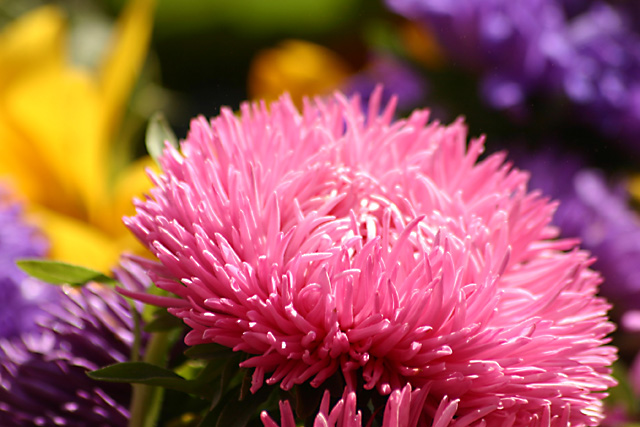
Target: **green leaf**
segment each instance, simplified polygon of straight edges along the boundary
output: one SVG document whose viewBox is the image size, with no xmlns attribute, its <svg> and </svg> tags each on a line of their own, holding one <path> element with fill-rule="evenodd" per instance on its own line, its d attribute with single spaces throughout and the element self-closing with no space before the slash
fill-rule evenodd
<svg viewBox="0 0 640 427">
<path fill-rule="evenodd" d="M 91 378 L 102 381 L 143 384 L 147 385 L 164 387 L 188 393 L 192 393 L 195 385 L 193 382 L 186 380 L 172 371 L 161 367 L 144 362 L 125 362 L 112 365 L 93 371 L 87 373 Z"/>
<path fill-rule="evenodd" d="M 638 408 L 635 394 L 632 385 L 631 385 L 628 371 L 624 364 L 619 361 L 613 364 L 613 376 L 618 381 L 618 385 L 608 390 L 609 395 L 605 402 L 612 406 L 623 406 L 628 414 L 637 414 Z"/>
<path fill-rule="evenodd" d="M 161 112 L 156 112 L 150 119 L 146 132 L 146 147 L 149 154 L 155 161 L 157 163 L 162 154 L 165 147 L 165 143 L 167 142 L 175 148 L 179 148 L 178 140 L 166 119 Z"/>
<path fill-rule="evenodd" d="M 292 403 L 294 409 L 297 416 L 303 419 L 311 418 L 313 414 L 317 413 L 324 393 L 324 389 L 312 387 L 309 383 L 303 383 L 295 387 L 295 399 Z"/>
<path fill-rule="evenodd" d="M 170 370 L 151 364 L 144 362 L 126 362 L 114 364 L 88 373 L 91 378 L 103 381 L 142 384 L 162 387 L 200 396 L 204 398 L 210 399 L 214 397 L 215 387 L 212 386 L 212 382 L 222 375 L 225 366 L 216 361 L 210 363 L 199 372 L 196 378 L 192 380 L 188 380 Z"/>
<path fill-rule="evenodd" d="M 161 411 L 165 388 L 177 389 L 181 391 L 187 388 L 180 376 L 163 368 L 166 362 L 168 352 L 173 340 L 170 332 L 152 333 L 145 349 L 144 362 L 130 362 L 129 368 L 141 367 L 147 370 L 147 375 L 153 378 L 154 372 L 168 378 L 158 384 L 145 382 L 139 382 L 133 385 L 133 392 L 130 407 L 130 413 L 129 426 L 154 427 Z M 123 372 L 112 372 L 110 373 L 122 376 Z M 124 374 L 130 375 L 130 373 L 124 372 Z"/>
<path fill-rule="evenodd" d="M 263 387 L 254 394 L 250 394 L 246 396 L 241 400 L 236 399 L 228 401 L 221 411 L 217 419 L 216 427 L 244 427 L 248 425 L 251 420 L 259 415 L 258 408 L 269 399 L 270 395 L 277 389 L 269 387 Z"/>
<path fill-rule="evenodd" d="M 151 364 L 144 362 L 123 362 L 107 366 L 88 373 L 89 376 L 94 379 L 112 382 L 118 382 L 139 383 L 157 385 L 163 385 L 158 383 L 184 379 L 170 370 Z"/>
<path fill-rule="evenodd" d="M 239 399 L 240 389 L 239 385 L 228 390 L 224 390 L 222 397 L 213 401 L 209 409 L 200 423 L 198 427 L 225 426 L 224 422 L 231 420 L 233 426 L 246 426 L 250 418 L 257 415 L 253 405 L 246 405 L 245 407 Z M 267 393 L 271 392 L 270 387 L 262 387 L 257 393 L 261 395 L 265 393 L 265 388 Z M 264 396 L 259 399 L 264 402 Z M 256 407 L 260 406 L 259 402 Z"/>
<path fill-rule="evenodd" d="M 93 281 L 108 284 L 113 284 L 117 283 L 114 279 L 107 276 L 100 272 L 84 267 L 57 261 L 41 259 L 23 259 L 16 262 L 17 266 L 31 276 L 49 283 L 58 285 L 63 284 L 67 284 L 75 286 L 82 286 L 88 282 Z"/>
<path fill-rule="evenodd" d="M 149 332 L 161 332 L 184 327 L 184 324 L 182 320 L 170 314 L 165 310 L 163 310 L 156 314 L 154 318 L 144 326 L 144 331 Z"/>
<path fill-rule="evenodd" d="M 208 411 L 206 415 L 201 421 L 198 426 L 199 427 L 207 427 L 216 425 L 216 422 L 219 416 L 219 413 L 214 409 L 216 408 L 212 408 L 212 409 Z"/>
<path fill-rule="evenodd" d="M 194 359 L 205 359 L 226 358 L 230 357 L 234 354 L 233 350 L 228 347 L 223 346 L 215 343 L 208 343 L 206 344 L 201 344 L 193 346 L 187 349 L 184 353 L 187 357 Z"/>
<path fill-rule="evenodd" d="M 230 358 L 222 370 L 219 387 L 215 389 L 212 396 L 211 405 L 212 408 L 216 407 L 220 402 L 220 400 L 223 394 L 227 389 L 231 383 L 234 376 L 238 373 L 240 369 L 238 365 L 238 361 L 234 358 Z"/>
</svg>

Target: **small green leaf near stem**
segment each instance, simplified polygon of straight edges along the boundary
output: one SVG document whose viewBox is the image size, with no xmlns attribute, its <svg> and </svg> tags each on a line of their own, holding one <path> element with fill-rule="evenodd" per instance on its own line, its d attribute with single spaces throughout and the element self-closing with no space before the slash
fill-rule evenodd
<svg viewBox="0 0 640 427">
<path fill-rule="evenodd" d="M 149 154 L 154 160 L 157 163 L 163 152 L 167 142 L 174 147 L 178 149 L 178 140 L 166 119 L 161 112 L 157 112 L 150 118 L 146 133 L 146 147 Z"/>
<path fill-rule="evenodd" d="M 111 285 L 117 283 L 115 280 L 98 271 L 90 269 L 85 267 L 52 260 L 42 259 L 24 259 L 16 261 L 16 265 L 25 272 L 31 276 L 46 282 L 57 285 L 66 284 L 77 286 L 81 286 L 92 281 Z"/>
</svg>

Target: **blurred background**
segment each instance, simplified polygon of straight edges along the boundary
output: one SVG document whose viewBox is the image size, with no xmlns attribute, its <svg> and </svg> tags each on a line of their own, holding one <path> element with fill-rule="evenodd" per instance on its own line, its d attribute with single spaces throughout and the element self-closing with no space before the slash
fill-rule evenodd
<svg viewBox="0 0 640 427">
<path fill-rule="evenodd" d="M 178 137 L 185 137 L 191 117 L 216 115 L 223 104 L 236 109 L 244 100 L 275 99 L 287 90 L 299 107 L 304 96 L 326 95 L 338 89 L 349 94 L 359 92 L 365 101 L 376 84 L 383 84 L 385 97 L 398 96 L 398 118 L 417 108 L 430 108 L 433 118 L 448 123 L 464 115 L 471 136 L 487 135 L 487 150 L 509 150 L 509 161 L 531 172 L 531 187 L 560 202 L 554 221 L 564 237 L 577 237 L 596 258 L 593 266 L 603 274 L 602 293 L 613 303 L 612 318 L 619 326 L 613 340 L 620 348 L 619 385 L 610 398 L 608 426 L 639 422 L 640 363 L 634 361 L 640 347 L 640 4 L 637 0 L 304 0 L 129 0 L 68 0 L 64 1 L 6 0 L 0 2 L 0 200 L 21 202 L 28 223 L 40 228 L 51 258 L 109 271 L 122 251 L 140 251 L 119 220 L 132 212 L 131 197 L 142 195 L 149 185 L 144 170 L 152 165 L 145 152 L 145 130 L 151 114 L 162 111 Z"/>
</svg>

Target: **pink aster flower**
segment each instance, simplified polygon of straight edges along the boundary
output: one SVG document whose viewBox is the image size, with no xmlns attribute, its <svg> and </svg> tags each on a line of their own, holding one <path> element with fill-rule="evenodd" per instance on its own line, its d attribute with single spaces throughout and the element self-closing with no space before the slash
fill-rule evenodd
<svg viewBox="0 0 640 427">
<path fill-rule="evenodd" d="M 413 426 L 417 425 L 420 417 L 425 399 L 428 393 L 428 388 L 422 390 L 418 389 L 412 391 L 409 383 L 403 388 L 392 392 L 386 404 L 382 423 L 382 427 L 403 426 Z M 356 409 L 357 399 L 356 393 L 347 389 L 331 410 L 329 409 L 330 401 L 330 394 L 328 390 L 324 392 L 319 411 L 314 420 L 314 427 L 333 426 L 339 425 L 343 427 L 360 427 L 362 423 L 362 413 Z M 456 411 L 459 400 L 450 401 L 445 397 L 441 402 L 433 417 L 435 424 L 444 426 L 451 420 Z M 280 402 L 281 423 L 280 427 L 296 427 L 295 418 L 289 402 L 285 400 Z M 261 414 L 261 419 L 265 427 L 279 427 L 265 410 Z"/>
<path fill-rule="evenodd" d="M 320 388 L 331 377 L 339 376 L 346 384 L 341 412 L 358 413 L 361 408 L 352 393 L 365 389 L 387 398 L 386 408 L 406 415 L 405 405 L 418 425 L 561 426 L 597 425 L 602 418 L 601 400 L 614 382 L 609 373 L 616 349 L 605 345 L 614 326 L 607 321 L 608 304 L 596 295 L 601 276 L 588 268 L 593 260 L 571 240 L 557 240 L 558 231 L 549 224 L 555 205 L 527 188 L 528 174 L 511 167 L 499 153 L 480 160 L 484 139 L 468 140 L 461 120 L 447 126 L 428 122 L 428 111 L 415 111 L 408 119 L 393 121 L 394 100 L 380 112 L 380 89 L 363 110 L 357 97 L 347 98 L 340 94 L 328 101 L 306 102 L 301 114 L 286 96 L 274 104 L 243 104 L 237 116 L 228 108 L 209 122 L 196 118 L 179 151 L 168 146 L 160 160 L 163 173 L 151 176 L 156 186 L 145 201 L 136 201 L 137 214 L 124 222 L 160 261 L 145 264 L 155 284 L 176 297 L 138 296 L 148 302 L 166 306 L 190 327 L 186 344 L 218 343 L 250 355 L 240 366 L 253 369 L 252 392 L 267 384 L 287 390 L 304 382 Z M 407 393 L 420 389 L 420 395 L 409 400 Z M 331 415 L 326 403 L 319 414 Z M 402 425 L 388 414 L 390 425 Z"/>
</svg>

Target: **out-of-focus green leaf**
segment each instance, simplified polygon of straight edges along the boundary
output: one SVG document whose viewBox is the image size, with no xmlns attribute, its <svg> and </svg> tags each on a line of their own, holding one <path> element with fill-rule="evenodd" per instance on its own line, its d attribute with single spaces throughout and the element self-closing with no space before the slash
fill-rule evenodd
<svg viewBox="0 0 640 427">
<path fill-rule="evenodd" d="M 227 389 L 231 383 L 233 378 L 237 374 L 240 369 L 238 365 L 238 360 L 235 358 L 230 358 L 227 362 L 223 368 L 219 386 L 214 392 L 212 397 L 211 406 L 214 407 L 218 405 L 223 394 Z"/>
<path fill-rule="evenodd" d="M 244 427 L 248 425 L 251 420 L 259 415 L 258 408 L 269 399 L 273 389 L 269 387 L 263 387 L 254 394 L 248 394 L 243 400 L 231 399 L 226 401 L 217 419 L 215 427 Z"/>
<path fill-rule="evenodd" d="M 634 414 L 638 411 L 636 399 L 633 389 L 629 381 L 629 375 L 627 370 L 623 364 L 618 362 L 613 365 L 613 376 L 618 381 L 618 385 L 609 390 L 609 395 L 605 401 L 610 405 L 618 405 L 624 407 L 629 414 Z"/>
<path fill-rule="evenodd" d="M 324 33 L 334 30 L 357 18 L 364 5 L 364 0 L 280 0 L 276 1 L 246 0 L 235 2 L 224 0 L 158 0 L 156 15 L 156 32 L 162 36 L 195 33 L 221 27 L 252 37 L 263 37 L 276 34 L 286 34 L 296 36 Z M 111 0 L 115 4 L 122 5 L 124 0 Z"/>
<path fill-rule="evenodd" d="M 165 310 L 157 311 L 155 315 L 144 327 L 144 331 L 149 332 L 161 332 L 184 327 L 184 324 L 182 320 L 170 314 Z"/>
<path fill-rule="evenodd" d="M 199 396 L 217 402 L 220 398 L 220 394 L 224 392 L 239 369 L 237 358 L 232 358 L 225 363 L 219 360 L 211 361 L 198 372 L 194 379 L 189 380 L 168 369 L 144 362 L 127 362 L 114 364 L 88 373 L 91 378 L 104 381 L 140 384 L 162 387 Z M 215 382 L 219 383 L 220 387 L 216 386 Z"/>
<path fill-rule="evenodd" d="M 303 383 L 295 387 L 295 411 L 298 416 L 303 419 L 307 419 L 317 412 L 324 392 L 324 388 L 316 388 L 307 383 Z"/>
<path fill-rule="evenodd" d="M 172 384 L 176 381 L 184 381 L 184 379 L 170 370 L 158 366 L 143 362 L 124 362 L 115 364 L 87 373 L 92 379 L 115 382 L 139 383 L 163 386 Z"/>
<path fill-rule="evenodd" d="M 124 362 L 105 367 L 88 373 L 91 378 L 103 381 L 142 384 L 161 387 L 168 388 L 183 392 L 197 394 L 197 389 L 199 384 L 194 384 L 194 381 L 189 381 L 176 374 L 172 371 L 158 366 L 143 362 Z"/>
<path fill-rule="evenodd" d="M 84 267 L 57 261 L 41 259 L 23 259 L 16 262 L 17 266 L 31 276 L 46 282 L 57 285 L 66 284 L 77 286 L 82 286 L 88 282 L 93 281 L 108 284 L 113 284 L 117 283 L 114 279 L 109 277 L 98 271 Z"/>
<path fill-rule="evenodd" d="M 210 410 L 209 410 L 205 416 L 201 421 L 199 425 L 199 427 L 205 427 L 212 426 L 216 425 L 216 421 L 218 418 L 218 414 L 215 408 Z"/>
<path fill-rule="evenodd" d="M 148 153 L 157 163 L 164 150 L 166 141 L 167 142 L 178 149 L 178 139 L 172 130 L 163 114 L 161 112 L 157 112 L 150 118 L 146 133 L 145 141 Z"/>
<path fill-rule="evenodd" d="M 194 359 L 205 359 L 226 358 L 231 356 L 235 353 L 229 348 L 218 344 L 212 343 L 202 344 L 193 346 L 186 350 L 184 354 L 188 357 Z"/>
</svg>

